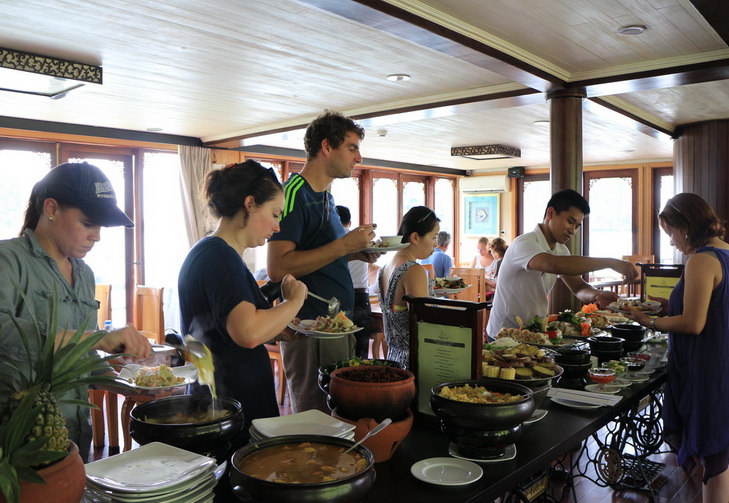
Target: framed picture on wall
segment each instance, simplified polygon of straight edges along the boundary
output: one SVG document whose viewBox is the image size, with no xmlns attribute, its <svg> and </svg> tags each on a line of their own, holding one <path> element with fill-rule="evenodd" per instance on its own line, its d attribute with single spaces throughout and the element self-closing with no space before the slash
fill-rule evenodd
<svg viewBox="0 0 729 503">
<path fill-rule="evenodd" d="M 500 202 L 498 193 L 486 194 L 469 195 L 464 198 L 464 204 L 465 234 L 484 236 L 496 236 L 499 232 L 499 214 Z"/>
</svg>

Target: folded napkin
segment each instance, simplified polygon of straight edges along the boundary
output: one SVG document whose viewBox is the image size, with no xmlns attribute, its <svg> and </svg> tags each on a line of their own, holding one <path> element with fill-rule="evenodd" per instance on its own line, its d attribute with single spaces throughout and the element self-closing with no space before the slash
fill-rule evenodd
<svg viewBox="0 0 729 503">
<path fill-rule="evenodd" d="M 592 392 L 577 390 L 558 388 L 551 387 L 547 392 L 547 396 L 560 398 L 591 405 L 613 406 L 620 402 L 622 396 L 617 395 L 603 394 Z"/>
</svg>

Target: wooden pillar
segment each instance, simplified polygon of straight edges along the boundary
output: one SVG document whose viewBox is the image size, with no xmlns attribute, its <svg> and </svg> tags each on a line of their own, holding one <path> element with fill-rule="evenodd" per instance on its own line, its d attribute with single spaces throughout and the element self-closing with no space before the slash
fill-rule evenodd
<svg viewBox="0 0 729 503">
<path fill-rule="evenodd" d="M 692 192 L 698 194 L 709 203 L 723 221 L 729 221 L 729 120 L 723 119 L 684 125 L 676 129 L 676 139 L 674 143 L 674 180 L 676 193 L 685 192 Z"/>
<path fill-rule="evenodd" d="M 586 95 L 584 89 L 568 89 L 549 92 L 547 98 L 550 102 L 550 131 L 551 159 L 550 172 L 551 188 L 553 193 L 562 189 L 569 188 L 581 193 L 583 186 L 582 123 L 582 103 Z M 575 312 L 581 308 L 581 303 L 566 286 L 562 281 L 557 281 L 550 297 L 550 312 L 554 313 L 567 309 L 571 309 Z M 575 237 L 566 244 L 572 255 L 582 255 L 582 234 L 581 229 Z"/>
</svg>

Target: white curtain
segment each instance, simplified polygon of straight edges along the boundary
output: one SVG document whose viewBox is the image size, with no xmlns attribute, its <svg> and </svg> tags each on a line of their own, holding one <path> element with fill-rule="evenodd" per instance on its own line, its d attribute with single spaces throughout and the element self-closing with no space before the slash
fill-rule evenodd
<svg viewBox="0 0 729 503">
<path fill-rule="evenodd" d="M 209 213 L 200 196 L 206 174 L 212 169 L 211 150 L 206 148 L 180 145 L 178 151 L 180 159 L 181 175 L 180 180 L 183 199 L 184 218 L 190 247 L 211 231 Z"/>
</svg>

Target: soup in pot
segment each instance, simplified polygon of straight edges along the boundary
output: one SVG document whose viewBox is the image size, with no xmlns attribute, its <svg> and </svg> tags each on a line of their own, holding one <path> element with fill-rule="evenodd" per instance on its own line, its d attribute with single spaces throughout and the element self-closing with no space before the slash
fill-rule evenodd
<svg viewBox="0 0 729 503">
<path fill-rule="evenodd" d="M 344 455 L 345 447 L 330 444 L 314 442 L 306 442 L 295 445 L 286 444 L 267 447 L 246 457 L 238 463 L 238 469 L 246 475 L 263 480 L 282 483 L 318 483 L 331 481 L 349 477 L 365 469 L 368 465 L 367 459 L 354 450 Z"/>
</svg>

